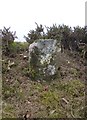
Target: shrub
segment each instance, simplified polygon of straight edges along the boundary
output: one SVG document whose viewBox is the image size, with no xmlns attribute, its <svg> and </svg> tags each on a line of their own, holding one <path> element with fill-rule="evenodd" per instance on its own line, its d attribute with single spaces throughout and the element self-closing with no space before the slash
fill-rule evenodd
<svg viewBox="0 0 87 120">
<path fill-rule="evenodd" d="M 4 27 L 2 31 L 1 30 L 2 38 L 2 51 L 5 55 L 9 55 L 9 54 L 11 51 L 11 49 L 10 49 L 13 42 L 14 42 L 15 38 L 17 38 L 16 33 L 17 32 L 12 32 L 10 31 L 10 27 L 8 28 Z"/>
</svg>

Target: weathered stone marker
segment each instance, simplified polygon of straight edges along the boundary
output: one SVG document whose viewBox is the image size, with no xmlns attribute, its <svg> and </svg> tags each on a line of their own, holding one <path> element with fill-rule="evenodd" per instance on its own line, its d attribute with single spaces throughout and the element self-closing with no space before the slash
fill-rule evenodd
<svg viewBox="0 0 87 120">
<path fill-rule="evenodd" d="M 57 40 L 49 39 L 40 39 L 32 43 L 29 47 L 29 72 L 31 77 L 36 79 L 39 80 L 46 79 L 50 79 L 58 73 L 58 69 L 60 65 L 58 60 L 59 58 L 58 54 L 62 51 L 61 50 L 58 46 Z"/>
</svg>

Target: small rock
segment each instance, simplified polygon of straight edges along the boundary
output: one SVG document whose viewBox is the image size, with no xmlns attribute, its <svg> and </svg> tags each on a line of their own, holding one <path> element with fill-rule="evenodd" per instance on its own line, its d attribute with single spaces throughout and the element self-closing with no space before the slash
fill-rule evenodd
<svg viewBox="0 0 87 120">
<path fill-rule="evenodd" d="M 23 54 L 20 54 L 20 56 L 23 56 Z"/>
<path fill-rule="evenodd" d="M 23 59 L 27 59 L 29 57 L 27 56 L 23 56 Z"/>
<path fill-rule="evenodd" d="M 23 115 L 24 120 L 26 120 L 31 117 L 31 112 L 28 111 L 24 114 L 26 115 Z"/>
<path fill-rule="evenodd" d="M 38 83 L 40 83 L 40 80 L 37 80 Z"/>
<path fill-rule="evenodd" d="M 71 61 L 68 61 L 68 65 L 70 62 Z"/>
<path fill-rule="evenodd" d="M 29 104 L 32 102 L 28 101 L 26 102 Z"/>
<path fill-rule="evenodd" d="M 10 67 L 8 66 L 7 70 L 10 70 Z"/>
<path fill-rule="evenodd" d="M 69 63 L 71 62 L 67 60 L 68 65 Z"/>
<path fill-rule="evenodd" d="M 27 56 L 22 56 L 25 58 L 27 58 Z"/>
</svg>

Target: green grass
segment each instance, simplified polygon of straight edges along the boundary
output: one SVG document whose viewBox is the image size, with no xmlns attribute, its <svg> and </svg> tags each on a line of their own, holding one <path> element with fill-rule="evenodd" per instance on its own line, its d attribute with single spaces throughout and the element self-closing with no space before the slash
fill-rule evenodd
<svg viewBox="0 0 87 120">
<path fill-rule="evenodd" d="M 15 116 L 15 110 L 12 104 L 4 104 L 3 107 L 2 117 L 5 118 L 14 118 Z"/>
<path fill-rule="evenodd" d="M 37 101 L 43 105 L 45 109 L 45 112 L 39 111 L 38 110 L 38 115 L 45 117 L 42 115 L 44 115 L 49 118 L 51 117 L 54 118 L 63 118 L 68 117 L 72 118 L 76 117 L 80 118 L 85 116 L 84 115 L 81 111 L 82 108 L 83 110 L 85 97 L 84 94 L 84 87 L 85 87 L 83 83 L 79 80 L 72 80 L 70 81 L 61 81 L 57 82 L 59 81 L 50 82 L 48 88 L 49 89 L 45 91 L 44 88 L 49 83 L 42 84 L 44 83 L 38 83 L 38 82 L 34 85 L 32 85 L 31 90 L 32 92 L 31 91 L 31 96 L 35 97 L 35 94 L 32 94 L 36 92 L 34 91 L 38 91 L 35 93 L 37 94 L 38 98 L 35 100 Z M 69 103 L 67 104 L 63 103 L 62 98 L 65 98 Z M 55 112 L 51 114 L 51 110 L 52 111 L 55 110 Z M 53 84 L 54 83 L 56 84 Z"/>
</svg>

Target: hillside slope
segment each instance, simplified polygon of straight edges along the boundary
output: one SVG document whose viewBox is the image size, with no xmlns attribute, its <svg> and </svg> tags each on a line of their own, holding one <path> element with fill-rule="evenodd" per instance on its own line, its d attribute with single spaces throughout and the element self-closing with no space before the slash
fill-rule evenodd
<svg viewBox="0 0 87 120">
<path fill-rule="evenodd" d="M 3 104 L 3 118 L 13 118 L 24 117 L 25 114 L 31 118 L 44 118 L 42 117 L 51 118 L 80 118 L 84 117 L 85 96 L 85 91 L 84 93 L 85 85 L 85 70 L 83 62 L 78 55 L 77 55 L 75 59 L 71 54 L 67 54 L 67 52 L 63 53 L 61 53 L 61 63 L 62 63 L 59 69 L 59 74 L 57 78 L 58 79 L 53 80 L 41 81 L 35 81 L 30 79 L 28 73 L 28 57 L 24 57 L 24 56 L 28 56 L 28 52 L 24 51 L 23 54 L 18 54 L 14 57 L 9 57 L 3 56 Z M 14 65 L 11 65 L 9 69 L 8 68 L 8 61 Z"/>
</svg>

